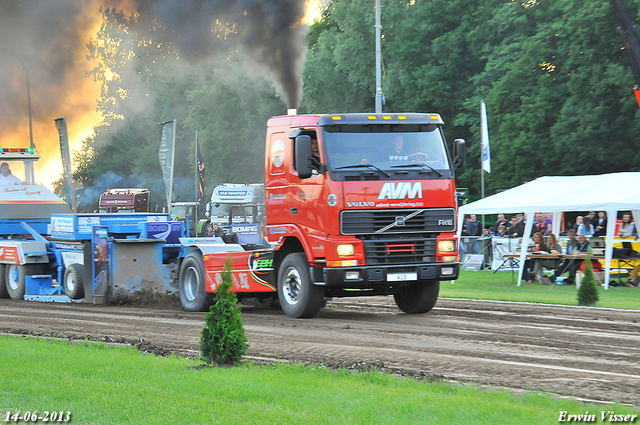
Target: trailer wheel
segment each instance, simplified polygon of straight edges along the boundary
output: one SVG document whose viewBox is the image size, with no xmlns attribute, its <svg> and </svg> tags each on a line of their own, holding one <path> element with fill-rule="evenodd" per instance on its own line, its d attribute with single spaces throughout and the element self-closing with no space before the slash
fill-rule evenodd
<svg viewBox="0 0 640 425">
<path fill-rule="evenodd" d="M 441 282 L 437 281 L 425 281 L 412 283 L 398 287 L 394 295 L 395 302 L 402 311 L 409 314 L 419 314 L 428 312 L 434 307 L 437 301 Z"/>
<path fill-rule="evenodd" d="M 84 297 L 83 276 L 83 265 L 75 263 L 69 265 L 66 269 L 64 274 L 63 283 L 63 289 L 65 293 L 69 298 L 74 299 L 79 299 Z"/>
<path fill-rule="evenodd" d="M 292 253 L 287 255 L 280 266 L 278 278 L 278 295 L 281 306 L 283 310 L 289 317 L 298 318 L 305 318 L 314 317 L 321 309 L 324 305 L 324 293 L 323 289 L 313 284 L 310 275 L 310 266 L 304 253 Z"/>
<path fill-rule="evenodd" d="M 5 266 L 5 274 L 6 286 L 9 296 L 13 299 L 17 299 L 21 300 L 24 299 L 25 291 L 25 275 L 38 274 L 40 269 L 35 265 L 22 265 L 10 264 Z"/>
<path fill-rule="evenodd" d="M 3 264 L 0 264 L 0 298 L 9 298 L 9 294 L 7 288 L 5 272 L 5 267 L 7 267 Z"/>
<path fill-rule="evenodd" d="M 185 311 L 207 311 L 213 302 L 213 294 L 206 292 L 206 283 L 203 259 L 200 253 L 192 253 L 186 256 L 182 263 L 180 270 L 179 283 L 179 293 L 181 303 Z"/>
</svg>

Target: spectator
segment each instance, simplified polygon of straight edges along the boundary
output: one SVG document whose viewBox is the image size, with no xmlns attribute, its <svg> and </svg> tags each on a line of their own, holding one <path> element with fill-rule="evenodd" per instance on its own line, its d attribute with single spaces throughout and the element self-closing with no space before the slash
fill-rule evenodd
<svg viewBox="0 0 640 425">
<path fill-rule="evenodd" d="M 599 211 L 598 214 L 598 218 L 592 223 L 594 226 L 594 235 L 592 236 L 601 237 L 606 236 L 607 223 L 607 219 L 606 212 L 604 211 Z"/>
<path fill-rule="evenodd" d="M 480 224 L 477 220 L 475 214 L 470 214 L 469 218 L 467 220 L 463 229 L 463 235 L 468 236 L 479 236 L 480 234 Z"/>
<path fill-rule="evenodd" d="M 573 230 L 577 233 L 578 229 L 579 226 L 583 224 L 583 216 L 579 216 L 576 218 L 576 222 L 573 226 Z"/>
<path fill-rule="evenodd" d="M 578 224 L 576 231 L 577 236 L 584 235 L 589 237 L 593 236 L 594 230 L 594 229 L 589 218 L 589 216 L 585 217 L 578 217 L 582 219 L 580 224 Z"/>
<path fill-rule="evenodd" d="M 532 282 L 540 277 L 542 270 L 542 265 L 541 260 L 533 259 L 529 259 L 525 261 L 524 269 L 527 273 L 527 282 Z M 532 253 L 537 252 L 537 253 L 548 252 L 548 250 L 541 232 L 534 233 L 532 242 L 529 245 L 527 251 Z"/>
<path fill-rule="evenodd" d="M 543 234 L 544 236 L 548 236 L 552 231 L 552 219 L 549 213 L 542 213 L 540 214 L 541 218 L 541 222 L 539 224 L 539 232 Z"/>
<path fill-rule="evenodd" d="M 9 185 L 19 185 L 23 183 L 20 179 L 12 175 L 11 171 L 7 162 L 3 162 L 0 166 L 0 186 Z"/>
<path fill-rule="evenodd" d="M 550 253 L 555 254 L 562 254 L 562 247 L 558 242 L 556 237 L 552 232 L 548 237 L 548 242 L 547 246 Z M 542 269 L 556 270 L 560 264 L 560 259 L 547 259 L 541 261 Z M 551 279 L 547 276 L 541 274 L 541 283 L 552 283 Z M 575 234 L 572 235 L 575 237 Z"/>
<path fill-rule="evenodd" d="M 472 236 L 472 239 L 468 238 L 465 241 L 466 247 L 465 252 L 469 254 L 475 254 L 479 252 L 479 244 L 476 237 L 481 235 L 480 230 L 480 223 L 476 219 L 476 214 L 470 214 L 465 223 L 462 234 L 466 236 Z"/>
<path fill-rule="evenodd" d="M 625 212 L 623 215 L 622 221 L 619 227 L 618 237 L 623 238 L 633 237 L 636 238 L 638 237 L 637 229 L 636 228 L 634 222 L 631 221 L 631 213 Z"/>
<path fill-rule="evenodd" d="M 501 213 L 502 214 L 498 214 L 498 219 L 494 224 L 494 229 L 498 229 L 501 225 L 505 227 L 505 229 L 508 229 L 510 226 L 509 222 L 506 220 L 505 215 Z"/>
<path fill-rule="evenodd" d="M 554 275 L 550 278 L 554 283 L 556 278 L 566 272 L 569 272 L 569 276 L 565 282 L 572 285 L 575 281 L 575 276 L 577 270 L 583 262 L 583 258 L 575 256 L 582 253 L 587 254 L 592 252 L 592 249 L 585 235 L 578 235 L 577 244 L 573 243 L 570 236 L 570 240 L 567 246 L 567 254 L 574 258 L 566 258 L 562 265 L 554 273 Z"/>
<path fill-rule="evenodd" d="M 515 215 L 517 216 L 512 216 L 511 221 L 511 227 L 507 230 L 507 234 L 509 237 L 516 238 L 522 237 L 524 232 L 524 223 L 521 219 L 521 215 Z"/>
<path fill-rule="evenodd" d="M 491 236 L 498 236 L 503 237 L 501 236 L 506 236 L 507 230 L 507 228 L 503 225 L 499 225 L 497 229 Z"/>
</svg>

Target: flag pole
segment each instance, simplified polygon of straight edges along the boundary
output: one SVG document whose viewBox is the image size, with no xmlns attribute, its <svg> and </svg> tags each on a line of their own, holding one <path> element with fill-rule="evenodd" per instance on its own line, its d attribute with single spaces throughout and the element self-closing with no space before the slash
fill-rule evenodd
<svg viewBox="0 0 640 425">
<path fill-rule="evenodd" d="M 199 207 L 198 198 L 199 174 L 198 163 L 198 132 L 199 131 L 195 130 L 195 139 L 194 160 L 195 164 L 194 183 L 195 183 L 194 188 L 194 200 L 196 203 L 194 209 L 194 225 L 196 236 L 198 236 L 198 228 L 197 230 L 198 222 L 198 211 Z"/>
</svg>

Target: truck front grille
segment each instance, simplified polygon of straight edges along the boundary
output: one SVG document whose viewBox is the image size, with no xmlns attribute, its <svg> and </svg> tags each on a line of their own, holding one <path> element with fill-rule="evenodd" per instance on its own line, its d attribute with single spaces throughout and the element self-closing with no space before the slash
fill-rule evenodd
<svg viewBox="0 0 640 425">
<path fill-rule="evenodd" d="M 341 212 L 340 219 L 341 233 L 344 235 L 389 234 L 426 233 L 454 232 L 456 227 L 455 212 L 453 208 L 435 208 L 431 209 L 401 209 L 367 210 L 346 210 Z"/>
<path fill-rule="evenodd" d="M 366 265 L 398 264 L 427 263 L 436 261 L 436 248 L 437 242 L 436 238 L 404 238 L 400 239 L 395 238 L 363 240 Z"/>
</svg>

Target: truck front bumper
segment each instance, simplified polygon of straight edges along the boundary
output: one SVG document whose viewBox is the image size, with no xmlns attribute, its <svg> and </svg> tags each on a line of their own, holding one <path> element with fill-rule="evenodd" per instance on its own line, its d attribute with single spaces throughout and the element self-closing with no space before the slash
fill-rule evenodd
<svg viewBox="0 0 640 425">
<path fill-rule="evenodd" d="M 454 263 L 405 264 L 397 265 L 383 265 L 352 267 L 328 268 L 323 269 L 324 282 L 314 279 L 317 285 L 321 285 L 337 287 L 364 288 L 382 284 L 409 283 L 413 281 L 444 280 L 454 280 L 458 278 L 459 272 L 459 263 Z"/>
</svg>

